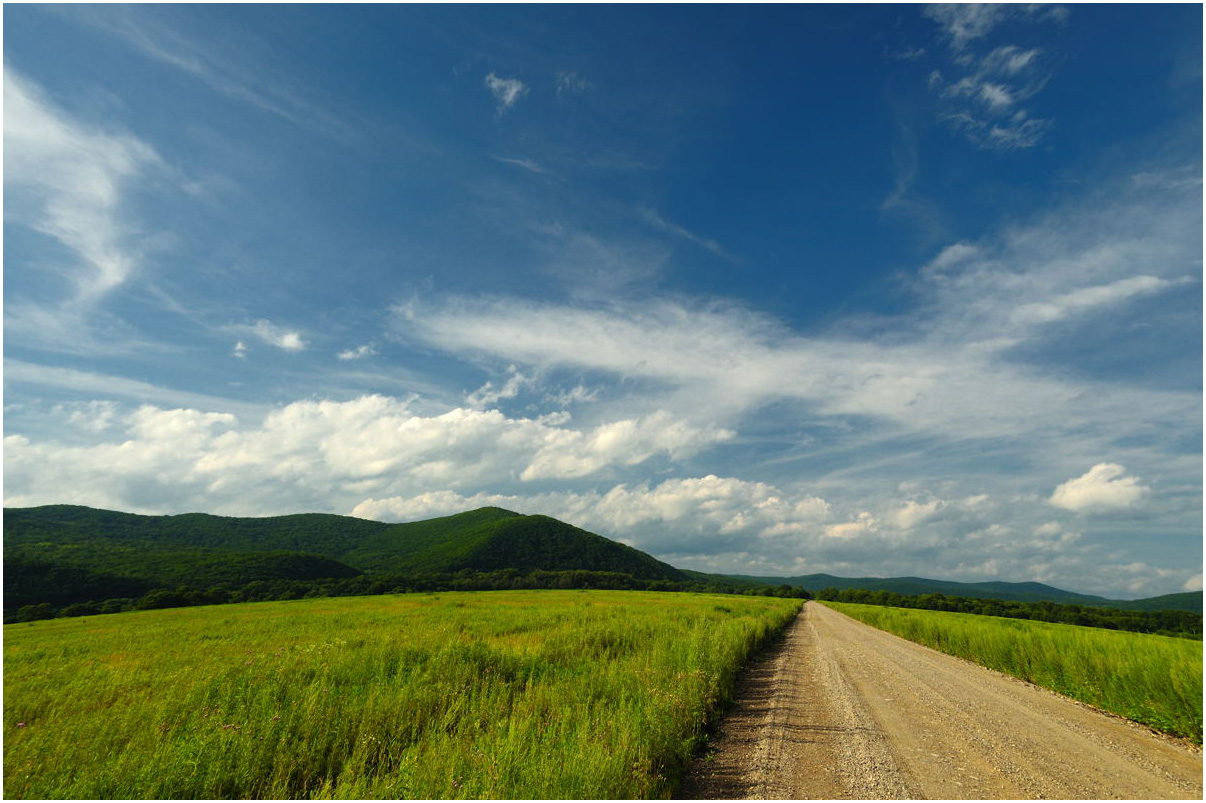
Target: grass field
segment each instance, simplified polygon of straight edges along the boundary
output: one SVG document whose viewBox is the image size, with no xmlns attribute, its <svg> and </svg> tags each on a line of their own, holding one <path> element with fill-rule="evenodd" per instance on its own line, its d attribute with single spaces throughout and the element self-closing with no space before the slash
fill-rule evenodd
<svg viewBox="0 0 1206 803">
<path fill-rule="evenodd" d="M 800 602 L 773 598 L 601 591 L 516 591 L 321 599 L 165 610 L 6 625 L 4 629 L 4 793 L 6 798 L 637 798 L 670 796 L 709 715 L 730 691 L 737 671 L 751 651 L 794 618 Z"/>
<path fill-rule="evenodd" d="M 1028 681 L 1168 733 L 1202 743 L 1203 713 L 1203 655 L 1201 642 L 1168 637 L 978 615 L 827 602 L 830 607 L 867 624 L 939 650 Z"/>
</svg>

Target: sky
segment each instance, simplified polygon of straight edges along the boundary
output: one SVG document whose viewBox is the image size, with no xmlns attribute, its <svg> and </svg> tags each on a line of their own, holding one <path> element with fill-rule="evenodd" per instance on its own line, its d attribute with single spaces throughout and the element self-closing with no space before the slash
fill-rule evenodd
<svg viewBox="0 0 1206 803">
<path fill-rule="evenodd" d="M 4 5 L 4 505 L 12 507 L 65 503 L 147 514 L 273 515 L 319 511 L 392 522 L 424 519 L 488 505 L 552 516 L 639 548 L 682 569 L 760 575 L 920 576 L 965 581 L 1035 581 L 1125 599 L 1202 588 L 1202 9 L 1200 5 L 792 5 L 788 6 Z"/>
</svg>

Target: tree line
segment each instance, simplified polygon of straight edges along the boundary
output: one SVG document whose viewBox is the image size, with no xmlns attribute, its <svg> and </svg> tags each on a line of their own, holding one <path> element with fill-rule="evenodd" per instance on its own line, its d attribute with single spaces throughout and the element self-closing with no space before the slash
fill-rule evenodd
<svg viewBox="0 0 1206 803">
<path fill-rule="evenodd" d="M 537 589 L 605 589 L 753 595 L 822 600 L 986 615 L 1202 639 L 1202 614 L 1179 610 L 1133 611 L 1043 601 L 1029 602 L 950 596 L 939 593 L 910 596 L 879 590 L 824 588 L 814 593 L 792 584 L 754 585 L 698 580 L 681 581 L 639 578 L 623 572 L 591 570 L 521 570 L 510 568 L 486 571 L 433 572 L 312 579 L 285 578 L 259 579 L 243 583 L 218 583 L 203 589 L 188 585 L 146 588 L 145 581 L 108 577 L 90 587 L 94 592 L 105 588 L 118 594 L 97 600 L 63 599 L 6 607 L 3 615 L 6 623 L 167 608 L 308 598 L 432 592 Z M 43 578 L 65 580 L 56 570 Z"/>
<path fill-rule="evenodd" d="M 734 594 L 810 599 L 811 595 L 801 587 L 786 585 L 741 586 L 695 581 L 650 580 L 619 572 L 584 570 L 538 570 L 524 572 L 514 569 L 487 571 L 462 570 L 454 573 L 423 573 L 411 575 L 361 575 L 351 578 L 255 580 L 238 586 L 219 584 L 204 590 L 182 585 L 172 588 L 154 588 L 139 596 L 119 597 L 62 604 L 45 602 L 23 605 L 5 613 L 5 623 L 167 608 L 322 597 L 357 596 L 444 591 L 472 591 L 538 589 L 602 589 Z"/>
<path fill-rule="evenodd" d="M 816 592 L 815 599 L 883 606 L 978 614 L 1162 635 L 1202 639 L 1202 614 L 1177 610 L 1150 611 L 1134 611 L 1041 601 L 1029 602 L 949 596 L 939 593 L 908 596 L 893 592 L 856 589 L 841 590 L 830 587 Z"/>
</svg>

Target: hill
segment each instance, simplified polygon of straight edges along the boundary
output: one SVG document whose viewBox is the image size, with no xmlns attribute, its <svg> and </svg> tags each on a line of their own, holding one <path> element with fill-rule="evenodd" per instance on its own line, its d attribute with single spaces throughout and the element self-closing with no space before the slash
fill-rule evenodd
<svg viewBox="0 0 1206 803">
<path fill-rule="evenodd" d="M 1179 610 L 1199 613 L 1203 613 L 1203 591 L 1170 594 L 1148 598 L 1133 600 L 1123 600 L 1109 601 L 1109 607 L 1125 610 L 1140 611 Z"/>
<path fill-rule="evenodd" d="M 1136 611 L 1177 610 L 1202 613 L 1202 591 L 1125 601 L 1071 592 L 1043 584 L 998 582 L 964 583 L 915 577 L 845 578 L 822 573 L 790 577 L 730 576 L 679 570 L 635 549 L 546 516 L 527 516 L 493 506 L 424 521 L 392 524 L 329 514 L 300 514 L 272 517 L 228 517 L 197 513 L 168 516 L 147 516 L 66 505 L 4 510 L 5 609 L 41 602 L 60 605 L 111 598 L 137 597 L 154 588 L 236 588 L 252 582 L 391 577 L 466 572 L 590 571 L 624 575 L 644 581 L 665 581 L 740 593 L 770 586 L 803 588 L 815 592 L 825 588 L 880 590 L 910 596 L 939 593 L 949 596 L 1021 602 L 1048 602 Z"/>
<path fill-rule="evenodd" d="M 640 551 L 546 516 L 526 516 L 494 507 L 419 522 L 391 524 L 326 514 L 304 514 L 256 519 L 195 514 L 147 516 L 75 506 L 54 506 L 4 510 L 5 608 L 41 602 L 64 604 L 114 597 L 138 596 L 151 588 L 241 586 L 254 581 L 301 580 L 354 577 L 361 574 L 387 576 L 513 569 L 520 572 L 581 570 L 624 574 L 644 580 L 686 581 L 686 575 Z"/>
<path fill-rule="evenodd" d="M 1138 600 L 1114 600 L 1099 596 L 1075 593 L 1037 582 L 1014 583 L 997 581 L 973 583 L 938 580 L 908 576 L 887 578 L 865 577 L 847 578 L 824 574 L 812 574 L 791 577 L 731 576 L 734 581 L 753 584 L 786 584 L 803 587 L 814 592 L 827 588 L 842 590 L 864 589 L 871 591 L 888 591 L 907 596 L 940 593 L 950 596 L 1023 602 L 1050 602 L 1066 605 L 1077 605 L 1139 611 L 1180 610 L 1201 613 L 1203 609 L 1203 596 L 1201 591 L 1166 595 Z"/>
</svg>

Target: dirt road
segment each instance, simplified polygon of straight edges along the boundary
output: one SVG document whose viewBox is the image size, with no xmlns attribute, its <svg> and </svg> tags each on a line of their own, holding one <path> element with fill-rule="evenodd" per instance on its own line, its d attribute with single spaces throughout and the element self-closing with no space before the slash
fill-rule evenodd
<svg viewBox="0 0 1206 803">
<path fill-rule="evenodd" d="M 817 603 L 809 603 L 788 632 L 781 650 L 754 666 L 738 691 L 738 703 L 722 724 L 709 754 L 696 761 L 680 797 L 706 799 L 1037 799 L 1202 799 L 1203 767 L 1201 750 L 1025 683 L 920 646 L 862 624 Z"/>
</svg>

